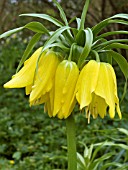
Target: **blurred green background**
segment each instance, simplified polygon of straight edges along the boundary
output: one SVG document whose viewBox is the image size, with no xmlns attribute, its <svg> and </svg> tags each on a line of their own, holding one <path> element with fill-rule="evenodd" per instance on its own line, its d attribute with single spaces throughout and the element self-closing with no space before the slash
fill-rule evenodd
<svg viewBox="0 0 128 170">
<path fill-rule="evenodd" d="M 3 84 L 9 80 L 14 73 L 26 47 L 33 34 L 31 31 L 25 30 L 4 39 L 0 40 L 0 170 L 40 170 L 67 169 L 66 138 L 66 134 L 65 121 L 54 118 L 49 118 L 47 114 L 44 114 L 43 105 L 39 106 L 29 107 L 28 97 L 25 94 L 24 89 L 4 89 Z M 95 120 L 92 119 L 90 124 L 88 125 L 84 113 L 79 113 L 77 107 L 75 109 L 76 128 L 77 146 L 78 152 L 83 155 L 86 143 L 88 147 L 93 143 L 94 144 L 106 141 L 112 141 L 119 144 L 128 144 L 128 92 L 127 92 L 123 101 L 120 105 L 121 107 L 123 118 L 120 122 L 117 116 L 113 121 L 108 116 L 104 119 L 99 118 Z M 30 17 L 19 17 L 20 14 L 25 13 L 46 13 L 59 19 L 59 12 L 54 3 L 49 0 L 0 0 L 0 34 L 11 29 L 22 26 L 31 21 L 41 21 L 49 30 L 54 30 L 57 28 L 48 22 L 43 20 Z M 128 13 L 128 0 L 91 0 L 86 22 L 87 26 L 91 27 L 102 20 L 117 13 Z M 116 162 L 127 165 L 128 161 L 128 149 L 121 147 L 105 146 L 96 154 L 96 158 L 98 158 L 106 153 L 113 151 L 115 155 L 99 163 L 99 170 L 103 164 L 110 162 Z M 59 0 L 59 1 L 66 13 L 68 20 L 75 16 L 80 17 L 83 5 L 84 5 L 84 0 Z M 114 67 L 117 74 L 118 90 L 119 98 L 121 98 L 123 92 L 123 88 L 125 80 L 121 72 L 116 63 L 114 63 Z M 127 26 L 114 24 L 107 27 L 104 31 L 121 30 L 128 30 Z M 128 60 L 128 51 L 121 50 L 122 55 Z M 128 38 L 126 35 L 117 35 L 109 38 Z M 42 45 L 46 38 L 45 35 L 37 45 L 36 48 Z M 107 170 L 114 170 L 112 166 L 107 168 Z M 77 25 L 73 21 L 72 26 Z"/>
</svg>

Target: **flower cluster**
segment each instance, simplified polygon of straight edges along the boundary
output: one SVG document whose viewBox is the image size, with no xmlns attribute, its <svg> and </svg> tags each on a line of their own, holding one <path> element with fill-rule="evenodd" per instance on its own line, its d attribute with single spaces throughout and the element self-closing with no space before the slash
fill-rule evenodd
<svg viewBox="0 0 128 170">
<path fill-rule="evenodd" d="M 45 107 L 45 111 L 47 111 L 50 117 L 56 116 L 60 119 L 66 119 L 72 112 L 77 101 L 79 104 L 81 109 L 85 108 L 86 112 L 86 116 L 90 121 L 90 114 L 95 118 L 99 115 L 102 119 L 106 115 L 107 111 L 112 119 L 115 115 L 115 107 L 117 111 L 120 118 L 121 118 L 121 114 L 119 106 L 119 102 L 117 94 L 117 90 L 116 77 L 114 70 L 110 64 L 102 62 L 98 62 L 94 60 L 90 60 L 87 64 L 85 64 L 81 70 L 80 70 L 75 62 L 66 59 L 62 59 L 62 57 L 56 52 L 50 49 L 45 50 L 41 55 L 42 46 L 34 52 L 34 53 L 29 59 L 25 61 L 24 65 L 19 72 L 14 75 L 11 80 L 4 85 L 5 88 L 20 88 L 25 87 L 26 91 L 26 95 L 30 95 L 29 98 L 30 105 L 36 105 L 44 103 Z"/>
</svg>

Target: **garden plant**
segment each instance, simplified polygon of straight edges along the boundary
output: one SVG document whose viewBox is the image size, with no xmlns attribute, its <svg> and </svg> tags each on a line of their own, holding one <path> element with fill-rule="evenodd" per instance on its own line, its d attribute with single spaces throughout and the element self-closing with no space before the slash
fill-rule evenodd
<svg viewBox="0 0 128 170">
<path fill-rule="evenodd" d="M 124 116 L 121 112 L 117 89 L 116 73 L 113 67 L 113 62 L 117 63 L 125 78 L 124 89 L 121 100 L 122 102 L 126 94 L 128 73 L 128 61 L 119 53 L 119 49 L 128 49 L 128 39 L 107 39 L 108 36 L 120 34 L 128 35 L 128 31 L 122 30 L 114 31 L 103 33 L 102 32 L 104 28 L 111 24 L 119 24 L 128 25 L 128 14 L 120 13 L 122 14 L 117 14 L 102 21 L 91 28 L 85 28 L 86 16 L 89 5 L 89 0 L 86 1 L 80 18 L 75 17 L 68 21 L 62 8 L 56 0 L 53 0 L 60 13 L 61 21 L 49 15 L 45 14 L 32 13 L 26 14 L 21 14 L 21 17 L 37 17 L 48 21 L 54 24 L 58 28 L 55 30 L 49 30 L 40 22 L 35 21 L 28 23 L 24 26 L 6 32 L 0 35 L 0 38 L 5 38 L 24 29 L 29 29 L 35 33 L 28 44 L 20 61 L 17 69 L 11 80 L 4 84 L 4 88 L 21 88 L 25 87 L 25 91 L 26 95 L 29 95 L 29 100 L 30 106 L 44 104 L 44 112 L 48 113 L 50 118 L 55 117 L 66 121 L 67 142 L 68 162 L 68 170 L 98 170 L 96 169 L 104 170 L 110 166 L 127 169 L 128 168 L 128 164 L 121 165 L 119 162 L 108 162 L 104 165 L 100 166 L 101 162 L 116 154 L 113 152 L 106 153 L 98 159 L 97 156 L 98 151 L 105 146 L 114 146 L 121 147 L 128 150 L 126 145 L 121 145 L 110 142 L 103 142 L 92 145 L 90 142 L 90 147 L 84 144 L 85 149 L 84 156 L 77 152 L 76 145 L 76 139 L 75 112 L 84 112 L 89 125 L 92 116 L 93 119 L 97 119 L 97 117 L 106 118 L 107 113 L 113 120 L 117 113 L 120 120 Z M 30 56 L 33 49 L 44 34 L 47 38 L 43 46 L 40 47 Z M 76 28 L 71 26 L 72 22 L 76 22 Z M 126 134 L 128 134 L 121 129 L 118 130 Z"/>
</svg>

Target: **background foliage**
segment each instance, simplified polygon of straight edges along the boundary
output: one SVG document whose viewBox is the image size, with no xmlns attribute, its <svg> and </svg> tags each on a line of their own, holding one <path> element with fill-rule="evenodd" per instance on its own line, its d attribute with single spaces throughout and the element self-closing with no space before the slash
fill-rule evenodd
<svg viewBox="0 0 128 170">
<path fill-rule="evenodd" d="M 66 146 L 66 136 L 65 121 L 56 119 L 57 118 L 50 119 L 47 115 L 43 113 L 43 106 L 29 107 L 28 98 L 24 93 L 24 89 L 3 89 L 3 84 L 10 79 L 10 78 L 14 73 L 19 61 L 28 42 L 32 35 L 32 32 L 26 30 L 23 32 L 15 34 L 8 38 L 1 40 L 0 44 L 0 170 L 38 170 L 61 169 L 67 169 Z M 100 169 L 105 164 L 113 162 L 120 163 L 123 168 L 127 170 L 128 156 L 128 150 L 127 146 L 128 142 L 128 108 L 127 104 L 128 100 L 128 91 L 121 105 L 120 103 L 123 116 L 123 121 L 116 118 L 112 121 L 108 116 L 103 121 L 100 117 L 96 120 L 91 120 L 91 122 L 88 126 L 84 113 L 77 113 L 77 106 L 75 109 L 75 116 L 77 128 L 77 148 L 79 153 L 83 156 L 85 161 L 89 164 L 90 160 L 88 151 L 92 144 L 94 144 L 92 155 L 98 147 L 99 142 L 110 141 L 115 143 L 114 146 L 109 143 L 103 144 L 95 154 L 95 160 L 104 156 L 106 158 L 101 160 L 97 168 Z M 18 17 L 19 14 L 24 13 L 46 13 L 56 17 L 58 17 L 59 13 L 54 4 L 49 0 L 40 0 L 36 1 L 32 0 L 0 0 L 0 24 L 1 22 L 0 33 L 2 33 L 10 29 L 24 25 L 29 21 L 33 21 L 33 18 L 28 18 Z M 128 0 L 96 0 L 98 1 L 92 0 L 90 5 L 86 25 L 92 26 L 103 19 L 117 13 L 126 13 L 128 6 Z M 69 21 L 74 16 L 80 16 L 84 2 L 84 0 L 63 0 L 58 2 L 60 2 L 66 13 Z M 124 77 L 115 63 L 114 67 L 117 74 L 118 84 L 118 91 L 120 99 L 123 91 Z M 125 26 L 113 24 L 115 25 L 106 28 L 110 31 L 120 29 L 123 30 L 127 30 Z M 120 167 L 110 165 L 110 166 L 105 169 L 112 170 L 121 168 Z M 49 28 L 56 29 L 45 20 L 43 24 Z M 128 59 L 127 51 L 123 50 L 121 52 L 126 59 Z M 38 46 L 42 45 L 46 37 L 44 37 Z M 124 39 L 123 35 L 117 35 Z M 79 165 L 82 159 L 79 155 L 80 160 Z M 106 156 L 103 155 L 110 154 Z"/>
</svg>

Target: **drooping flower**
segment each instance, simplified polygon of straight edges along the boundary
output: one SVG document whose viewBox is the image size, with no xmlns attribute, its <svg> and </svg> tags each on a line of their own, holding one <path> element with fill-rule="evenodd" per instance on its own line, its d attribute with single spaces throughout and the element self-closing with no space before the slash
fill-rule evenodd
<svg viewBox="0 0 128 170">
<path fill-rule="evenodd" d="M 34 54 L 27 60 L 25 62 L 23 67 L 19 72 L 14 75 L 10 81 L 5 84 L 4 85 L 5 88 L 18 88 L 25 87 L 26 89 L 26 93 L 27 95 L 30 94 L 30 105 L 35 105 L 45 103 L 48 99 L 48 93 L 52 88 L 54 80 L 56 70 L 60 60 L 58 56 L 54 51 L 48 50 L 44 51 L 40 57 L 39 59 L 40 52 L 41 54 L 42 47 L 40 47 L 40 48 L 36 50 Z"/>
<path fill-rule="evenodd" d="M 36 50 L 30 58 L 25 61 L 24 65 L 20 71 L 14 75 L 13 75 L 11 80 L 5 84 L 4 85 L 5 88 L 18 88 L 27 87 L 26 92 L 28 94 L 29 94 L 31 85 L 33 84 L 34 75 L 36 67 L 37 60 L 41 52 L 42 47 L 40 47 L 40 48 Z M 42 55 L 43 55 L 46 53 L 44 52 Z"/>
<path fill-rule="evenodd" d="M 45 95 L 47 95 L 47 94 L 52 88 L 54 81 L 55 74 L 57 67 L 60 62 L 60 60 L 57 54 L 53 51 L 49 51 L 44 55 L 42 56 L 44 57 L 41 57 L 38 64 L 38 68 L 35 74 L 34 84 L 33 84 L 31 93 L 30 94 L 30 102 L 31 104 L 35 102 L 36 102 L 36 100 L 46 97 Z"/>
<path fill-rule="evenodd" d="M 66 60 L 63 60 L 58 66 L 57 71 L 56 69 L 55 82 L 54 100 L 54 105 L 53 116 L 59 116 L 57 117 L 61 119 L 65 118 L 66 119 L 71 113 L 75 105 L 75 89 L 79 73 L 79 70 L 77 66 L 74 62 Z"/>
<path fill-rule="evenodd" d="M 120 118 L 122 117 L 119 106 L 119 100 L 117 94 L 117 89 L 116 76 L 113 68 L 110 64 L 102 62 L 97 62 L 93 60 L 91 60 L 85 65 L 81 71 L 77 84 L 76 89 L 76 96 L 77 100 L 80 105 L 80 109 L 84 108 L 85 106 L 86 110 L 86 116 L 90 121 L 90 115 L 92 115 L 95 119 L 99 114 L 102 119 L 106 115 L 107 109 L 108 107 L 108 111 L 111 118 L 114 118 L 115 114 L 115 107 Z"/>
</svg>

